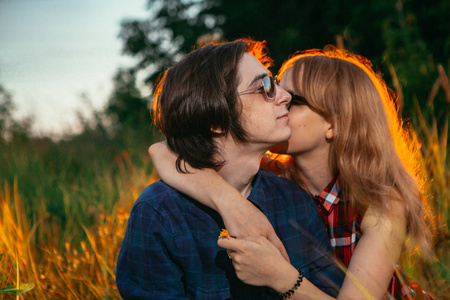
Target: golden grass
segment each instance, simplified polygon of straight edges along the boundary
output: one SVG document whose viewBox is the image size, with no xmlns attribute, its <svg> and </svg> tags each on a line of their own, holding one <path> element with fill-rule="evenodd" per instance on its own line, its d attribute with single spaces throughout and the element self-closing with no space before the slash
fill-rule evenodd
<svg viewBox="0 0 450 300">
<path fill-rule="evenodd" d="M 430 129 L 427 125 L 422 113 L 418 109 L 417 114 L 419 122 L 415 133 L 422 138 L 421 156 L 422 166 L 422 170 L 427 176 L 426 189 L 430 197 L 430 202 L 428 206 L 429 213 L 432 217 L 432 227 L 434 250 L 435 257 L 432 262 L 425 261 L 414 253 L 409 253 L 402 256 L 401 263 L 404 271 L 410 276 L 420 283 L 422 287 L 436 294 L 439 299 L 450 299 L 450 242 L 449 223 L 450 205 L 449 200 L 450 174 L 450 170 L 447 147 L 448 143 L 448 118 L 439 133 L 435 119 Z"/>
<path fill-rule="evenodd" d="M 142 171 L 133 168 L 128 158 L 125 154 L 119 162 L 123 171 L 122 177 L 123 191 L 121 198 L 110 214 L 99 214 L 96 221 L 97 225 L 90 228 L 80 224 L 86 234 L 86 240 L 75 245 L 71 243 L 68 237 L 55 235 L 46 240 L 37 240 L 34 235 L 37 227 L 52 228 L 54 232 L 65 232 L 60 228 L 55 228 L 56 224 L 49 224 L 47 212 L 41 212 L 41 218 L 32 228 L 25 216 L 25 211 L 18 193 L 18 185 L 16 180 L 12 192 L 6 182 L 0 192 L 0 205 L 1 209 L 0 226 L 0 254 L 3 254 L 3 259 L 0 263 L 0 279 L 5 278 L 0 283 L 0 288 L 25 282 L 34 284 L 34 289 L 20 295 L 26 295 L 26 299 L 120 299 L 115 282 L 115 266 L 121 242 L 125 233 L 128 216 L 131 207 L 142 189 L 149 183 Z M 56 248 L 61 238 L 65 242 L 62 249 Z M 10 295 L 0 293 L 0 299 L 9 299 Z M 19 273 L 15 265 L 21 269 Z M 153 182 L 155 177 L 150 178 Z"/>
<path fill-rule="evenodd" d="M 5 182 L 0 188 L 0 254 L 4 255 L 0 262 L 0 288 L 10 286 L 31 287 L 25 284 L 33 284 L 34 288 L 18 295 L 14 293 L 0 293 L 0 299 L 11 299 L 15 297 L 25 299 L 120 299 L 115 282 L 115 266 L 121 242 L 125 232 L 129 211 L 140 192 L 146 185 L 158 179 L 155 173 L 148 176 L 145 171 L 133 167 L 130 159 L 125 152 L 115 161 L 119 166 L 121 177 L 116 179 L 109 178 L 110 184 L 120 186 L 121 193 L 119 199 L 110 213 L 101 212 L 96 215 L 95 225 L 88 227 L 82 224 L 84 220 L 78 220 L 78 224 L 85 231 L 85 239 L 74 244 L 70 232 L 54 223 L 47 212 L 45 203 L 52 199 L 42 199 L 38 214 L 39 218 L 33 225 L 27 220 L 24 206 L 18 191 L 20 180 L 15 180 L 12 188 Z M 450 260 L 448 223 L 449 217 L 449 194 L 450 176 L 447 152 L 447 138 L 448 124 L 439 135 L 435 124 L 429 129 L 424 120 L 416 131 L 422 139 L 423 169 L 428 175 L 428 189 L 432 197 L 431 207 L 435 218 L 435 248 L 436 258 L 433 263 L 426 262 L 415 256 L 406 256 L 402 258 L 403 271 L 417 280 L 422 286 L 436 294 L 439 299 L 450 298 L 450 286 L 448 282 Z M 48 231 L 47 235 L 36 235 L 37 229 Z"/>
</svg>

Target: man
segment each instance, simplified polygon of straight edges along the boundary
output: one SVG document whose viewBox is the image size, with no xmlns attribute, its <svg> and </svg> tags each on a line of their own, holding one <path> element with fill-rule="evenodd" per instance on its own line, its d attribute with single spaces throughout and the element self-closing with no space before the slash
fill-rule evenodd
<svg viewBox="0 0 450 300">
<path fill-rule="evenodd" d="M 295 184 L 287 180 L 259 170 L 259 160 L 264 152 L 290 137 L 288 110 L 290 95 L 284 90 L 277 86 L 267 70 L 256 57 L 263 61 L 269 61 L 263 54 L 264 44 L 239 40 L 217 45 L 208 45 L 191 52 L 165 73 L 155 92 L 155 116 L 160 129 L 165 134 L 169 148 L 178 155 L 177 168 L 180 172 L 185 172 L 185 162 L 195 168 L 214 168 L 227 181 L 264 212 L 286 248 L 293 266 L 299 268 L 311 282 L 326 292 L 335 295 L 336 289 L 342 282 L 342 275 L 323 253 L 322 249 L 329 250 L 326 232 L 310 197 Z M 269 288 L 246 285 L 236 277 L 231 261 L 224 250 L 217 246 L 217 238 L 224 224 L 218 213 L 159 181 L 147 187 L 133 206 L 117 264 L 116 281 L 122 297 L 126 299 L 278 299 L 278 294 Z M 302 225 L 306 232 L 300 231 L 289 223 L 293 222 Z M 330 275 L 335 282 L 329 282 L 322 275 Z"/>
</svg>

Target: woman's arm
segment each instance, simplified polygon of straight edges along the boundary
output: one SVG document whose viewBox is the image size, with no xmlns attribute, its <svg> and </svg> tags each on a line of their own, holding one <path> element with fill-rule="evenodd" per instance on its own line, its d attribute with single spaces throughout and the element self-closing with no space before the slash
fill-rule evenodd
<svg viewBox="0 0 450 300">
<path fill-rule="evenodd" d="M 362 223 L 363 234 L 355 249 L 345 278 L 337 299 L 383 299 L 386 292 L 400 254 L 406 231 L 406 226 L 402 207 L 395 207 L 396 215 L 379 215 L 368 209 Z M 261 237 L 240 237 L 236 239 L 219 238 L 218 245 L 232 251 L 230 255 L 238 277 L 247 284 L 268 286 L 280 293 L 288 291 L 295 284 L 298 274 L 294 267 L 287 262 L 281 259 L 279 254 L 272 245 Z M 299 288 L 290 299 L 334 299 L 321 291 L 305 278 Z"/>
<path fill-rule="evenodd" d="M 271 224 L 261 211 L 245 198 L 234 188 L 225 181 L 218 173 L 211 169 L 204 169 L 200 170 L 188 167 L 189 173 L 186 174 L 178 172 L 175 167 L 176 155 L 170 151 L 165 142 L 162 142 L 151 145 L 149 149 L 149 153 L 152 159 L 154 165 L 160 177 L 168 184 L 183 193 L 191 197 L 217 211 L 222 216 L 225 225 L 231 235 L 240 236 L 264 236 L 277 248 L 286 260 L 290 260 L 282 243 L 276 234 Z"/>
<path fill-rule="evenodd" d="M 346 299 L 361 299 L 367 294 L 371 295 L 374 299 L 382 299 L 386 292 L 393 275 L 395 267 L 398 262 L 402 247 L 406 234 L 406 223 L 404 215 L 404 208 L 400 205 L 395 205 L 392 209 L 393 213 L 380 215 L 369 208 L 364 217 L 361 225 L 362 235 L 353 253 L 344 282 L 340 291 L 339 298 Z M 361 285 L 365 289 L 360 289 Z"/>
<path fill-rule="evenodd" d="M 284 293 L 290 290 L 294 286 L 297 281 L 299 273 L 291 264 L 284 259 L 273 245 L 268 240 L 263 237 L 239 237 L 235 239 L 231 238 L 218 238 L 218 246 L 225 248 L 229 251 L 229 256 L 232 261 L 237 277 L 246 283 L 257 286 L 267 286 L 272 288 L 279 293 Z M 326 300 L 335 299 L 324 293 L 305 278 L 304 277 L 299 287 L 289 299 L 296 300 L 322 299 Z"/>
</svg>

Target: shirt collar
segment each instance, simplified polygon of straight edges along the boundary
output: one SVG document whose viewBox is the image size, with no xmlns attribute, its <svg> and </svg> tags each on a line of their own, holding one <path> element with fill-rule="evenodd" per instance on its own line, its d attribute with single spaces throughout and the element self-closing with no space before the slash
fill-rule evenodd
<svg viewBox="0 0 450 300">
<path fill-rule="evenodd" d="M 252 183 L 252 187 L 253 187 L 251 192 L 247 199 L 257 206 L 260 210 L 264 212 L 265 211 L 266 197 L 264 191 L 264 190 L 261 186 L 261 172 L 265 172 L 260 168 L 259 170 L 254 177 Z"/>
<path fill-rule="evenodd" d="M 319 195 L 315 197 L 322 205 L 323 207 L 328 213 L 328 215 L 339 202 L 340 200 L 340 180 L 339 175 L 336 175 L 328 185 Z"/>
</svg>

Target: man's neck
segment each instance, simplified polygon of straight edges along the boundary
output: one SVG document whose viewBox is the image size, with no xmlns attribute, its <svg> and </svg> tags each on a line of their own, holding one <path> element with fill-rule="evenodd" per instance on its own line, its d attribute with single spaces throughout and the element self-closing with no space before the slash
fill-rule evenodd
<svg viewBox="0 0 450 300">
<path fill-rule="evenodd" d="M 223 145 L 220 158 L 226 161 L 224 165 L 217 172 L 231 185 L 235 188 L 246 198 L 250 195 L 252 188 L 252 181 L 259 169 L 260 160 L 265 151 L 264 149 L 252 149 L 258 147 L 253 147 L 250 145 L 242 144 L 238 144 L 230 138 L 221 141 Z"/>
</svg>

